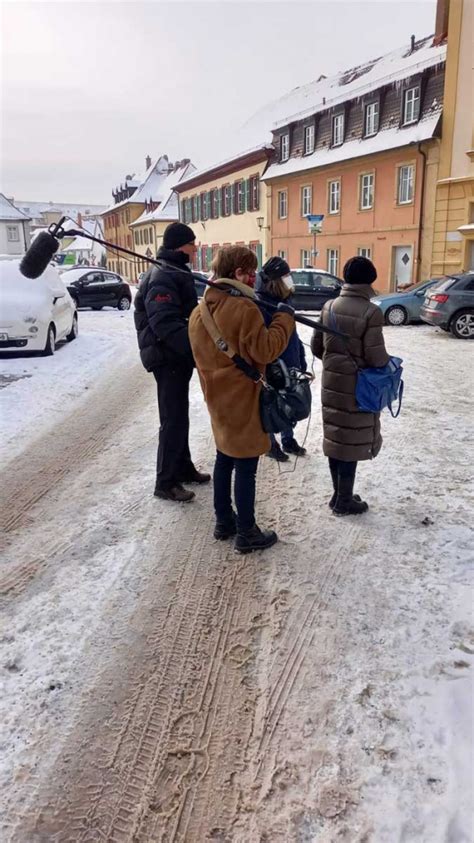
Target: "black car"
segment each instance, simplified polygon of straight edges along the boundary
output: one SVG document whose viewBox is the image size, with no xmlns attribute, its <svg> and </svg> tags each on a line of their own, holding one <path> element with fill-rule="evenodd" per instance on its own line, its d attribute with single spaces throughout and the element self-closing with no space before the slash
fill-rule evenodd
<svg viewBox="0 0 474 843">
<path fill-rule="evenodd" d="M 121 310 L 129 310 L 132 299 L 130 287 L 119 275 L 104 269 L 78 268 L 65 271 L 61 276 L 72 298 L 76 301 L 77 307 L 90 307 L 95 310 L 99 310 L 105 306 L 115 307 Z"/>
<path fill-rule="evenodd" d="M 338 297 L 342 288 L 343 281 L 337 277 L 325 271 L 312 268 L 307 268 L 303 269 L 295 269 L 291 270 L 294 288 L 294 293 L 291 298 L 291 304 L 298 311 L 320 311 L 326 302 Z"/>
</svg>

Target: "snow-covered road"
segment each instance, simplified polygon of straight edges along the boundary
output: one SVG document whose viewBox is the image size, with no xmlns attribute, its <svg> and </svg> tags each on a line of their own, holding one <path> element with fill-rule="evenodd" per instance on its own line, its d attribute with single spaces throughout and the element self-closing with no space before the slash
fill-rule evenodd
<svg viewBox="0 0 474 843">
<path fill-rule="evenodd" d="M 459 843 L 472 841 L 468 800 L 472 786 L 472 683 L 474 631 L 469 585 L 472 544 L 471 519 L 472 346 L 426 327 L 386 330 L 387 346 L 406 361 L 406 399 L 400 419 L 383 418 L 384 448 L 377 461 L 360 466 L 359 488 L 372 507 L 364 518 L 335 519 L 327 509 L 330 481 L 322 451 L 318 388 L 307 442 L 308 456 L 287 469 L 262 459 L 259 471 L 258 521 L 277 528 L 282 541 L 266 554 L 237 558 L 229 545 L 212 541 L 212 491 L 199 489 L 196 503 L 182 508 L 152 498 L 157 423 L 153 379 L 139 367 L 131 314 L 81 312 L 81 338 L 49 359 L 0 360 L 4 428 L 2 515 L 6 550 L 0 577 L 2 628 L 0 634 L 0 783 L 2 795 L 1 841 L 154 841 L 268 843 L 313 841 Z M 199 465 L 210 467 L 214 447 L 196 377 L 192 380 L 192 451 Z"/>
</svg>

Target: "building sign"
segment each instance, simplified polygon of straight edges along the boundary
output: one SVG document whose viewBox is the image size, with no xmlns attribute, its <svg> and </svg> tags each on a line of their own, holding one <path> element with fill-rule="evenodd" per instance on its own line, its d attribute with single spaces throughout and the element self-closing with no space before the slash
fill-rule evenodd
<svg viewBox="0 0 474 843">
<path fill-rule="evenodd" d="M 306 219 L 308 220 L 309 230 L 309 234 L 314 234 L 321 233 L 322 229 L 322 224 L 324 219 L 324 215 L 306 215 Z"/>
</svg>

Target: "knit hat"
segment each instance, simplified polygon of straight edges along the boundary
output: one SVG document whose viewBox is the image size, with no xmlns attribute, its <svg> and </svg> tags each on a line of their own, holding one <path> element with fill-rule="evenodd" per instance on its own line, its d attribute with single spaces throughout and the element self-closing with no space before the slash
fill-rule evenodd
<svg viewBox="0 0 474 843">
<path fill-rule="evenodd" d="M 367 258 L 360 256 L 356 256 L 349 259 L 346 263 L 343 270 L 343 277 L 345 282 L 349 284 L 373 284 L 377 277 L 377 272 L 373 263 Z"/>
<path fill-rule="evenodd" d="M 277 280 L 290 274 L 291 270 L 289 264 L 283 259 L 279 257 L 272 257 L 262 266 L 262 275 L 269 280 Z"/>
<path fill-rule="evenodd" d="M 174 222 L 167 226 L 164 233 L 163 240 L 163 248 L 170 250 L 176 250 L 185 245 L 193 243 L 196 239 L 193 230 L 188 226 L 179 222 Z"/>
</svg>

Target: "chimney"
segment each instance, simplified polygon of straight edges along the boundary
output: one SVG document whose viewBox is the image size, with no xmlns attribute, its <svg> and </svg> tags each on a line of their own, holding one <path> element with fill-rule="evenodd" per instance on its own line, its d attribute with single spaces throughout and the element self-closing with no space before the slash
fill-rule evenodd
<svg viewBox="0 0 474 843">
<path fill-rule="evenodd" d="M 145 165 L 147 171 L 151 166 L 152 161 L 150 156 L 148 155 L 147 154 L 145 161 Z"/>
<path fill-rule="evenodd" d="M 77 223 L 79 227 L 82 227 L 82 215 L 80 211 L 78 211 L 77 214 Z"/>
<path fill-rule="evenodd" d="M 449 16 L 450 0 L 437 0 L 436 17 L 434 43 L 436 45 L 442 42 L 448 33 L 448 22 Z"/>
<path fill-rule="evenodd" d="M 410 53 L 413 53 L 415 49 L 415 35 L 411 35 L 411 42 Z"/>
</svg>

